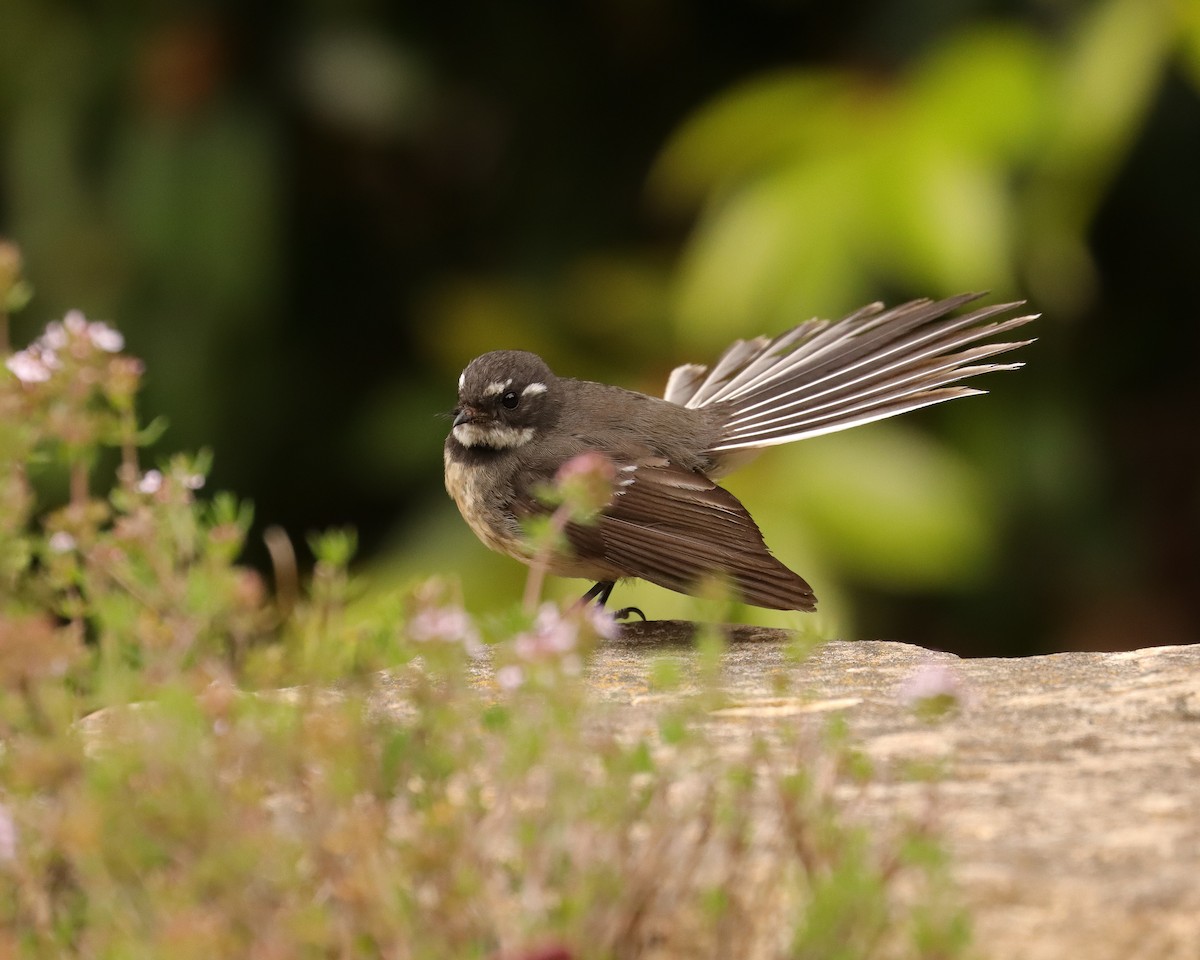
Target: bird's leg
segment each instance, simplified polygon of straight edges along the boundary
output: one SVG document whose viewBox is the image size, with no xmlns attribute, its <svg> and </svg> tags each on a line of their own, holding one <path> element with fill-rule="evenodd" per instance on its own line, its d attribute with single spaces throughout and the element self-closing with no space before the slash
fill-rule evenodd
<svg viewBox="0 0 1200 960">
<path fill-rule="evenodd" d="M 581 598 L 580 603 L 585 604 L 591 601 L 595 600 L 599 609 L 603 609 L 615 585 L 615 581 L 603 581 L 595 583 Z M 626 619 L 635 612 L 644 621 L 648 620 L 640 608 L 630 606 L 618 610 L 613 613 L 613 618 L 618 621 Z"/>
<path fill-rule="evenodd" d="M 581 604 L 585 604 L 593 600 L 597 602 L 598 607 L 603 609 L 615 585 L 615 581 L 602 581 L 594 584 L 581 598 Z"/>
</svg>

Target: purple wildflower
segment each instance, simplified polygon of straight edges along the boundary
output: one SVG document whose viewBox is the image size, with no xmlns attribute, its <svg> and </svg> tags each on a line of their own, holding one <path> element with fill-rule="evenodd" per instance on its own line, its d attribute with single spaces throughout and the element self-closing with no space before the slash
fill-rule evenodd
<svg viewBox="0 0 1200 960">
<path fill-rule="evenodd" d="M 460 607 L 447 605 L 424 607 L 416 612 L 408 623 L 408 635 L 416 642 L 439 642 L 460 644 L 469 655 L 477 657 L 483 654 L 483 646 L 479 632 L 468 613 Z"/>
</svg>

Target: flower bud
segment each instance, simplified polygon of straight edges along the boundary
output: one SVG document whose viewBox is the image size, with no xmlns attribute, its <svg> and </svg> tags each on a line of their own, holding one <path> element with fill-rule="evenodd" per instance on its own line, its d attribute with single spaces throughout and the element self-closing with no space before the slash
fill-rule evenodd
<svg viewBox="0 0 1200 960">
<path fill-rule="evenodd" d="M 585 518 L 602 510 L 608 505 L 612 497 L 616 473 L 613 463 L 604 455 L 595 451 L 587 451 L 576 456 L 564 463 L 556 473 L 555 484 L 564 504 L 575 514 Z"/>
</svg>

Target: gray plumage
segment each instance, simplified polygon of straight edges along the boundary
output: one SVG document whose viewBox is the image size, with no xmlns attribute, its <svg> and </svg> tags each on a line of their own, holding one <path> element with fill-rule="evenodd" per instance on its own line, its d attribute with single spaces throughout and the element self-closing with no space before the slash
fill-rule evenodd
<svg viewBox="0 0 1200 960">
<path fill-rule="evenodd" d="M 1020 303 L 989 306 L 955 317 L 953 312 L 979 295 L 964 295 L 940 301 L 917 300 L 888 310 L 874 303 L 838 321 L 810 320 L 772 339 L 762 337 L 732 344 L 710 368 L 689 363 L 671 372 L 663 400 L 605 384 L 556 377 L 537 355 L 521 351 L 495 351 L 473 360 L 462 375 L 454 425 L 445 448 L 446 486 L 469 524 L 488 546 L 527 562 L 530 558 L 519 527 L 523 517 L 545 510 L 536 494 L 566 460 L 586 450 L 599 450 L 615 463 L 621 482 L 597 524 L 567 528 L 571 552 L 554 558 L 551 572 L 597 580 L 602 585 L 635 576 L 687 594 L 707 576 L 725 577 L 747 603 L 779 609 L 814 610 L 816 600 L 808 583 L 773 557 L 743 504 L 714 482 L 758 449 L 847 428 L 982 391 L 957 383 L 987 372 L 1016 369 L 1021 363 L 981 362 L 1032 341 L 985 342 L 1035 319 L 1035 315 L 1008 316 Z"/>
</svg>

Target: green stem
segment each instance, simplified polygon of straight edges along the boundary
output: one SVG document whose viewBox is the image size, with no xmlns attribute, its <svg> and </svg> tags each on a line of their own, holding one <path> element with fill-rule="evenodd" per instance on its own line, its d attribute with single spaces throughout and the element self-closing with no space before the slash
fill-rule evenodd
<svg viewBox="0 0 1200 960">
<path fill-rule="evenodd" d="M 567 505 L 563 504 L 556 509 L 550 517 L 549 528 L 545 537 L 540 543 L 530 564 L 530 571 L 524 591 L 523 606 L 525 612 L 531 614 L 535 612 L 540 599 L 543 585 L 552 553 L 570 518 L 570 511 Z"/>
<path fill-rule="evenodd" d="M 121 454 L 122 462 L 121 469 L 123 477 L 130 486 L 137 483 L 139 475 L 139 468 L 137 448 L 137 427 L 136 418 L 132 410 L 122 411 L 122 432 Z"/>
<path fill-rule="evenodd" d="M 81 507 L 87 502 L 89 493 L 88 488 L 88 470 L 86 462 L 82 460 L 76 460 L 71 463 L 70 472 L 70 500 L 72 505 Z"/>
</svg>

